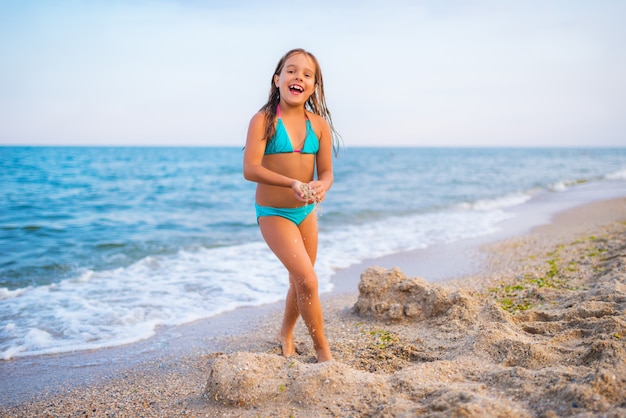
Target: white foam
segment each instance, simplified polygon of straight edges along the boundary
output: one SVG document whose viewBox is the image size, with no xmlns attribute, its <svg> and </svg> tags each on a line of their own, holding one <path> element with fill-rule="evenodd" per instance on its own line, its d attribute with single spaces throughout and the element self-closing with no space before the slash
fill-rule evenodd
<svg viewBox="0 0 626 418">
<path fill-rule="evenodd" d="M 626 169 L 625 169 L 606 175 L 606 179 L 613 180 L 626 180 Z"/>
<path fill-rule="evenodd" d="M 567 190 L 568 188 L 568 186 L 566 182 L 561 181 L 554 184 L 550 187 L 550 190 L 557 192 L 561 192 Z"/>
<path fill-rule="evenodd" d="M 8 299 L 20 296 L 22 294 L 32 288 L 30 286 L 28 287 L 12 290 L 5 288 L 0 288 L 0 300 Z"/>
<path fill-rule="evenodd" d="M 245 304 L 254 305 L 278 300 L 285 290 L 285 286 L 272 286 L 272 274 L 280 269 L 280 264 L 263 261 L 272 258 L 262 243 L 200 251 L 193 253 L 182 252 L 172 257 L 148 257 L 127 268 L 84 274 L 77 279 L 66 280 L 53 285 L 23 289 L 19 292 L 10 292 L 12 297 L 0 305 L 0 319 L 12 319 L 13 329 L 5 329 L 0 338 L 0 351 L 4 359 L 17 355 L 30 355 L 118 345 L 150 337 L 158 325 L 175 325 L 218 314 Z M 251 267 L 249 262 L 241 262 L 243 254 L 250 254 L 256 265 Z M 46 333 L 50 338 L 33 339 L 32 330 L 38 330 L 40 336 Z"/>
<path fill-rule="evenodd" d="M 530 200 L 537 191 L 529 191 L 525 193 L 514 193 L 504 196 L 492 199 L 478 200 L 474 202 L 466 202 L 459 205 L 460 208 L 465 210 L 484 211 L 489 211 L 516 206 L 523 204 Z"/>
</svg>

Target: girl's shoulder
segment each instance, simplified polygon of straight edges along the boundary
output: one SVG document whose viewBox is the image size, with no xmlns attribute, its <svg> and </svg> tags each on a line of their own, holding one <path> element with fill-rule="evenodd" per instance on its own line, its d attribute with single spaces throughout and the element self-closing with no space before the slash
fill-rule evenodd
<svg viewBox="0 0 626 418">
<path fill-rule="evenodd" d="M 332 135 L 330 135 L 330 126 L 328 122 L 325 118 L 320 115 L 312 113 L 307 110 L 307 116 L 310 121 L 312 129 L 315 133 L 317 137 L 321 140 L 325 138 L 332 138 Z"/>
<path fill-rule="evenodd" d="M 320 115 L 311 112 L 307 110 L 306 114 L 309 119 L 314 127 L 318 127 L 321 128 L 329 125 L 326 119 Z"/>
<path fill-rule="evenodd" d="M 251 117 L 250 124 L 251 125 L 255 125 L 259 124 L 264 125 L 265 123 L 266 116 L 266 112 L 262 110 L 261 110 L 257 112 Z"/>
</svg>

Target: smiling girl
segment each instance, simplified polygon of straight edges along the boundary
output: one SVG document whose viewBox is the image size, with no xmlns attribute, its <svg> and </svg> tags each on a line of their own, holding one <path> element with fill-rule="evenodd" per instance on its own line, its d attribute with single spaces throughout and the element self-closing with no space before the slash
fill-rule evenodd
<svg viewBox="0 0 626 418">
<path fill-rule="evenodd" d="M 252 118 L 249 125 L 244 156 L 243 172 L 246 179 L 257 183 L 256 196 L 256 213 L 261 232 L 267 244 L 288 271 L 290 287 L 287 294 L 283 322 L 279 335 L 283 356 L 295 355 L 293 332 L 297 319 L 301 315 L 312 339 L 318 362 L 331 360 L 332 356 L 324 332 L 322 311 L 318 290 L 318 280 L 314 269 L 318 240 L 318 228 L 315 205 L 323 201 L 333 182 L 332 154 L 336 137 L 330 113 L 325 102 L 322 74 L 317 59 L 310 53 L 302 49 L 295 49 L 286 53 L 280 60 L 272 77 L 268 101 Z"/>
</svg>

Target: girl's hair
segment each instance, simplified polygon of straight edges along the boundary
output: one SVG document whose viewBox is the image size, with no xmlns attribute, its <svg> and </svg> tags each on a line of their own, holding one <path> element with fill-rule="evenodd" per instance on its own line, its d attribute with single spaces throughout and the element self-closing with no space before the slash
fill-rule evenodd
<svg viewBox="0 0 626 418">
<path fill-rule="evenodd" d="M 313 54 L 301 48 L 297 48 L 289 51 L 280 59 L 272 76 L 269 95 L 267 103 L 259 110 L 265 113 L 265 131 L 263 140 L 269 141 L 275 134 L 275 125 L 274 121 L 276 117 L 278 105 L 280 101 L 280 92 L 274 81 L 274 75 L 280 75 L 285 63 L 291 56 L 298 54 L 303 54 L 313 61 L 315 68 L 315 90 L 305 104 L 305 109 L 315 114 L 322 116 L 328 123 L 330 127 L 332 136 L 333 148 L 337 155 L 340 143 L 340 136 L 335 129 L 333 125 L 331 114 L 326 104 L 322 74 L 319 63 Z"/>
</svg>

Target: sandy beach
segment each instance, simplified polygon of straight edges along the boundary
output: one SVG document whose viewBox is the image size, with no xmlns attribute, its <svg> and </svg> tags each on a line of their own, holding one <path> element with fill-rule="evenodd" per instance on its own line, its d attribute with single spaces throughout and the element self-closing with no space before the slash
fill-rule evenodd
<svg viewBox="0 0 626 418">
<path fill-rule="evenodd" d="M 80 383 L 49 391 L 33 386 L 28 398 L 5 403 L 0 411 L 6 417 L 40 416 L 247 417 L 333 417 L 366 416 L 497 417 L 626 416 L 626 197 L 584 205 L 559 214 L 548 224 L 534 228 L 531 232 L 479 247 L 480 269 L 448 280 L 434 282 L 394 267 L 370 265 L 350 268 L 340 274 L 349 278 L 323 299 L 327 335 L 336 360 L 316 365 L 310 340 L 301 321 L 296 328 L 297 357 L 284 358 L 274 337 L 280 323 L 280 305 L 249 311 L 245 327 L 229 334 L 189 342 L 187 350 L 162 350 L 119 368 L 109 367 L 107 376 L 82 375 Z M 462 263 L 452 258 L 440 262 Z M 71 370 L 64 378 L 72 380 Z"/>
</svg>

